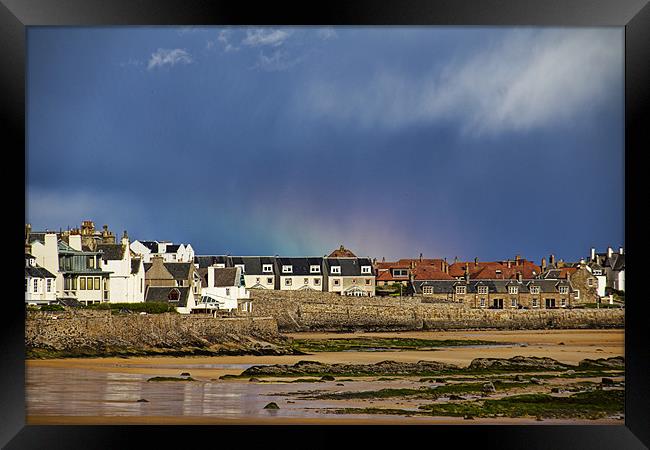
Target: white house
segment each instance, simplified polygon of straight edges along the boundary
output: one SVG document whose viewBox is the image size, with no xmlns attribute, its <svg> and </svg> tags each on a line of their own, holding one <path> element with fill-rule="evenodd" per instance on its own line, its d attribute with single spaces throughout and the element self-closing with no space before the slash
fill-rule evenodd
<svg viewBox="0 0 650 450">
<path fill-rule="evenodd" d="M 25 302 L 29 305 L 42 305 L 52 303 L 56 301 L 56 276 L 44 268 L 37 265 L 34 257 L 30 254 L 25 254 Z"/>
<path fill-rule="evenodd" d="M 226 267 L 237 267 L 241 269 L 243 275 L 245 287 L 249 289 L 268 289 L 272 290 L 278 288 L 278 279 L 276 267 L 276 258 L 271 256 L 232 256 L 227 258 L 226 263 Z M 221 260 L 216 263 L 219 264 Z"/>
<path fill-rule="evenodd" d="M 196 310 L 213 310 L 217 309 L 230 311 L 241 309 L 239 306 L 242 300 L 250 299 L 250 294 L 244 285 L 241 268 L 237 267 L 225 268 L 220 268 L 213 266 L 204 269 L 199 269 L 203 279 L 201 291 L 201 299 L 196 306 Z"/>
<path fill-rule="evenodd" d="M 141 241 L 137 240 L 130 244 L 132 252 L 143 257 L 145 263 L 150 263 L 153 256 L 159 256 L 163 257 L 164 262 L 194 262 L 194 250 L 190 244 L 174 244 L 168 241 Z"/>
<path fill-rule="evenodd" d="M 125 303 L 144 302 L 145 298 L 145 272 L 142 257 L 135 257 L 130 248 L 128 235 L 125 231 L 120 244 L 97 244 L 97 251 L 101 253 L 100 264 L 101 268 L 110 273 L 109 277 L 110 295 L 110 302 L 117 303 Z"/>
<path fill-rule="evenodd" d="M 300 290 L 323 291 L 323 257 L 280 257 L 275 260 L 277 260 L 277 266 L 279 274 L 279 286 L 280 290 Z"/>
<path fill-rule="evenodd" d="M 591 249 L 590 261 L 591 263 L 595 262 L 603 268 L 606 279 L 606 287 L 621 291 L 625 291 L 625 256 L 623 247 L 619 247 L 618 253 L 613 251 L 612 247 L 608 247 L 606 253 L 596 253 L 594 248 Z"/>
</svg>

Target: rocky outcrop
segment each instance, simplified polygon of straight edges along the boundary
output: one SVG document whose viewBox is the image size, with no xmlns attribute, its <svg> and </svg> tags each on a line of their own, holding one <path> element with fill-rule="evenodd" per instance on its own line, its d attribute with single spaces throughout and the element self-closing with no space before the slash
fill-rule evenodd
<svg viewBox="0 0 650 450">
<path fill-rule="evenodd" d="M 508 370 L 517 371 L 531 369 L 538 370 L 561 370 L 568 369 L 574 366 L 569 366 L 551 358 L 543 357 L 532 357 L 516 356 L 508 359 L 496 358 L 477 358 L 472 361 L 468 368 L 472 370 L 482 370 L 486 369 L 495 370 Z"/>
<path fill-rule="evenodd" d="M 173 313 L 141 315 L 137 314 L 122 314 L 114 315 L 109 311 L 72 310 L 63 312 L 28 312 L 26 321 L 25 340 L 28 356 L 105 356 L 113 354 L 252 354 L 287 354 L 287 340 L 278 333 L 276 321 L 272 318 L 214 318 L 210 316 L 182 315 Z"/>
</svg>

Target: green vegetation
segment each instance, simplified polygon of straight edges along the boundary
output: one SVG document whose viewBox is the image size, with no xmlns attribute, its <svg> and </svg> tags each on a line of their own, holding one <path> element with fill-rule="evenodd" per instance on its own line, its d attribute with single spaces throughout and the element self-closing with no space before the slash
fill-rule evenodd
<svg viewBox="0 0 650 450">
<path fill-rule="evenodd" d="M 292 342 L 292 347 L 297 350 L 304 352 L 331 352 L 354 351 L 383 351 L 406 350 L 426 350 L 440 348 L 460 346 L 491 345 L 512 345 L 510 344 L 501 342 L 478 340 L 433 340 L 409 338 L 370 338 L 363 337 L 359 338 L 317 339 L 294 339 Z"/>
<path fill-rule="evenodd" d="M 176 381 L 196 381 L 196 380 L 190 377 L 168 377 L 160 376 L 158 377 L 153 377 L 148 379 L 147 381 L 150 382 L 157 382 Z"/>
<path fill-rule="evenodd" d="M 433 399 L 444 397 L 453 394 L 459 395 L 480 393 L 482 391 L 483 383 L 460 383 L 430 388 L 423 388 L 419 389 L 407 388 L 389 388 L 373 391 L 339 392 L 320 394 L 314 398 L 323 399 L 341 400 L 354 399 L 373 399 L 399 397 L 409 397 Z"/>
<path fill-rule="evenodd" d="M 116 313 L 123 311 L 137 312 L 135 313 L 145 312 L 149 314 L 157 314 L 171 312 L 176 312 L 176 308 L 168 303 L 160 302 L 144 302 L 142 303 L 104 303 L 85 306 L 82 309 L 103 310 L 110 310 Z"/>
<path fill-rule="evenodd" d="M 596 390 L 594 391 L 577 393 L 567 397 L 552 396 L 547 394 L 527 394 L 511 396 L 500 399 L 464 402 L 432 404 L 420 406 L 418 411 L 389 408 L 351 408 L 337 409 L 330 412 L 337 414 L 380 414 L 410 416 L 442 416 L 465 417 L 526 417 L 568 419 L 597 419 L 617 414 L 623 414 L 624 408 L 624 390 Z"/>
<path fill-rule="evenodd" d="M 420 406 L 420 410 L 425 410 L 436 416 L 456 416 L 493 417 L 501 416 L 512 417 L 523 417 L 527 416 L 549 418 L 581 418 L 596 419 L 623 412 L 624 400 L 624 390 L 594 390 L 593 391 L 577 393 L 566 397 L 553 396 L 546 394 L 527 394 L 512 396 L 494 400 L 485 400 L 481 402 L 470 402 L 426 405 Z"/>
<path fill-rule="evenodd" d="M 66 309 L 62 306 L 57 304 L 52 304 L 48 305 L 44 305 L 40 307 L 40 311 L 63 311 Z"/>
</svg>

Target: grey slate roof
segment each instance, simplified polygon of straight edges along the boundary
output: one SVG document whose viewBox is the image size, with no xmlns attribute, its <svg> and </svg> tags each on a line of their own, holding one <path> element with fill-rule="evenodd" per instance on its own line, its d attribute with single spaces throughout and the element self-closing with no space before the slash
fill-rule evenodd
<svg viewBox="0 0 650 450">
<path fill-rule="evenodd" d="M 371 274 L 361 274 L 361 266 L 368 266 L 372 267 L 372 264 L 369 258 L 331 258 L 327 257 L 323 258 L 325 269 L 330 276 L 332 276 L 331 270 L 331 266 L 341 266 L 341 274 L 334 274 L 334 276 L 374 276 L 371 268 Z"/>
<path fill-rule="evenodd" d="M 146 247 L 153 253 L 157 253 L 158 251 L 158 243 L 155 241 L 139 241 L 140 243 Z"/>
<path fill-rule="evenodd" d="M 281 276 L 302 275 L 322 275 L 323 267 L 322 263 L 323 259 L 322 257 L 276 257 L 278 272 Z M 292 273 L 282 273 L 282 266 L 287 265 L 292 266 Z M 311 273 L 310 268 L 313 264 L 317 266 L 321 269 L 318 273 Z"/>
<path fill-rule="evenodd" d="M 131 274 L 135 274 L 138 273 L 141 259 L 139 258 L 132 258 L 131 261 Z"/>
<path fill-rule="evenodd" d="M 199 268 L 206 268 L 215 264 L 223 264 L 228 268 L 229 257 L 225 255 L 202 255 L 194 257 L 194 263 L 198 264 Z"/>
<path fill-rule="evenodd" d="M 276 258 L 272 256 L 230 256 L 228 267 L 234 267 L 235 265 L 242 264 L 244 265 L 244 273 L 247 275 L 265 275 L 267 276 L 276 273 Z M 271 264 L 273 272 L 271 273 L 261 271 L 264 264 Z"/>
<path fill-rule="evenodd" d="M 487 286 L 489 293 L 508 294 L 508 287 L 512 285 L 518 286 L 519 293 L 530 293 L 530 286 L 540 286 L 540 293 L 557 293 L 560 286 L 571 286 L 570 282 L 564 279 L 536 279 L 532 280 L 522 280 L 522 283 L 515 280 L 472 280 L 468 283 L 456 280 L 440 280 L 426 281 L 416 280 L 411 283 L 416 294 L 421 294 L 424 286 L 432 286 L 434 294 L 454 293 L 456 285 L 467 285 L 467 294 L 478 294 L 478 286 Z"/>
<path fill-rule="evenodd" d="M 55 278 L 57 277 L 47 270 L 47 269 L 40 267 L 28 266 L 30 267 L 25 267 L 25 276 L 33 278 Z"/>
<path fill-rule="evenodd" d="M 239 286 L 239 281 L 237 278 L 237 268 L 219 268 L 215 269 L 215 287 L 224 287 Z"/>
<path fill-rule="evenodd" d="M 190 292 L 190 287 L 165 287 L 149 286 L 146 291 L 145 296 L 145 302 L 165 302 L 178 307 L 183 307 L 187 306 Z M 169 300 L 170 292 L 175 289 L 179 291 L 179 301 L 173 301 Z"/>
<path fill-rule="evenodd" d="M 176 253 L 178 250 L 180 246 L 181 245 L 167 245 L 165 251 L 165 253 Z"/>
<path fill-rule="evenodd" d="M 194 264 L 187 262 L 188 263 L 180 262 L 164 262 L 164 267 L 168 270 L 175 280 L 188 280 L 190 277 L 190 272 Z M 145 273 L 152 267 L 152 263 L 144 263 Z"/>
<path fill-rule="evenodd" d="M 125 252 L 125 246 L 121 244 L 103 244 L 97 244 L 97 251 L 102 253 L 102 258 L 104 261 L 113 260 L 122 260 L 124 256 Z"/>
</svg>

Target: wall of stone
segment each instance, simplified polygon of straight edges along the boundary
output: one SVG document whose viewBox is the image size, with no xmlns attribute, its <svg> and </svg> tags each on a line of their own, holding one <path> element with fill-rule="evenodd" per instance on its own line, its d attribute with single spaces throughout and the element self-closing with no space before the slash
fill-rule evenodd
<svg viewBox="0 0 650 450">
<path fill-rule="evenodd" d="M 275 317 L 280 332 L 307 331 L 316 330 L 325 331 L 362 330 L 369 331 L 392 330 L 439 330 L 484 328 L 489 329 L 531 329 L 616 328 L 624 327 L 624 310 L 612 309 L 487 310 L 470 308 L 458 303 L 426 303 L 419 297 L 385 298 L 344 297 L 330 293 L 264 291 L 252 291 L 253 307 L 254 314 Z"/>
<path fill-rule="evenodd" d="M 248 337 L 271 341 L 278 338 L 277 320 L 269 317 L 229 318 L 214 318 L 209 315 L 183 315 L 171 313 L 141 315 L 137 314 L 121 315 L 111 315 L 110 311 L 82 311 L 48 312 L 28 311 L 27 315 L 25 339 L 27 348 L 39 348 L 63 351 L 79 349 L 131 349 L 199 347 L 208 347 L 218 344 L 245 342 Z"/>
</svg>

